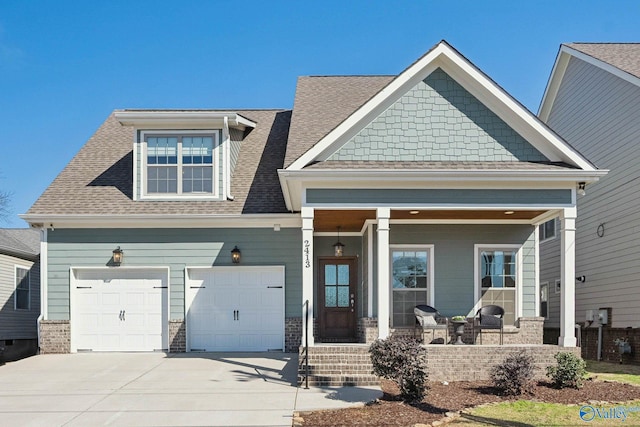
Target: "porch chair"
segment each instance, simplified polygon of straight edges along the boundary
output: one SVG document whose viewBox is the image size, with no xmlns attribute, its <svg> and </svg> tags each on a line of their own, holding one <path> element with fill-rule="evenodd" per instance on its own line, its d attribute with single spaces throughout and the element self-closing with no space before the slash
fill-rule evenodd
<svg viewBox="0 0 640 427">
<path fill-rule="evenodd" d="M 480 344 L 482 344 L 482 330 L 489 329 L 500 330 L 500 345 L 503 345 L 503 329 L 504 323 L 503 318 L 505 311 L 502 307 L 495 305 L 487 305 L 480 308 L 477 312 L 474 318 L 473 327 L 474 345 L 476 337 L 475 332 L 478 328 L 480 337 Z"/>
<path fill-rule="evenodd" d="M 447 344 L 448 336 L 449 319 L 446 317 L 441 315 L 435 308 L 428 305 L 418 305 L 414 308 L 414 312 L 416 319 L 414 331 L 414 337 L 417 330 L 420 330 L 422 340 L 424 343 L 424 334 L 425 330 L 432 330 L 432 343 L 435 339 L 435 330 L 445 330 L 444 344 Z"/>
</svg>

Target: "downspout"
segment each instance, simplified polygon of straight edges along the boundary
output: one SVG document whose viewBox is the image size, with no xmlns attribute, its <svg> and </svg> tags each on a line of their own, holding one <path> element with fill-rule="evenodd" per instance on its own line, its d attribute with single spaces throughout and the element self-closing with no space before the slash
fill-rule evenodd
<svg viewBox="0 0 640 427">
<path fill-rule="evenodd" d="M 599 322 L 598 328 L 598 332 L 597 351 L 597 360 L 600 361 L 602 360 L 602 324 L 603 323 Z"/>
<path fill-rule="evenodd" d="M 41 350 L 41 333 L 40 328 L 42 320 L 48 317 L 48 307 L 46 298 L 48 285 L 48 231 L 45 225 L 43 225 L 40 231 L 40 313 L 37 319 L 37 330 L 38 352 L 39 354 Z"/>
<path fill-rule="evenodd" d="M 223 145 L 224 149 L 223 162 L 223 172 L 225 184 L 224 185 L 224 190 L 227 200 L 232 201 L 235 199 L 231 194 L 231 190 L 230 151 L 230 146 L 231 142 L 229 129 L 228 116 L 225 116 L 223 120 Z"/>
</svg>

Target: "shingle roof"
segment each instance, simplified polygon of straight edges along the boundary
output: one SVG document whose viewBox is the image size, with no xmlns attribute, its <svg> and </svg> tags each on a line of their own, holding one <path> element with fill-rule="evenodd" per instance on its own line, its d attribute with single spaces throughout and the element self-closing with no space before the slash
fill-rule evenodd
<svg viewBox="0 0 640 427">
<path fill-rule="evenodd" d="M 149 201 L 137 202 L 133 200 L 133 158 L 132 143 L 134 136 L 134 127 L 121 125 L 112 113 L 29 210 L 27 214 L 41 215 L 148 214 L 179 214 L 188 215 L 211 214 L 272 213 L 287 213 L 276 169 L 283 167 L 287 137 L 291 116 L 291 110 L 234 110 L 258 124 L 256 128 L 249 132 L 242 142 L 238 160 L 232 178 L 231 193 L 234 197 L 234 201 Z"/>
<path fill-rule="evenodd" d="M 304 169 L 334 170 L 332 169 L 387 170 L 391 169 L 398 170 L 507 170 L 560 170 L 575 169 L 575 167 L 559 162 L 493 162 L 471 161 L 400 161 L 396 162 L 390 161 L 341 161 L 329 160 L 308 166 Z"/>
<path fill-rule="evenodd" d="M 289 166 L 298 158 L 311 148 L 321 139 L 378 92 L 386 86 L 396 76 L 305 76 L 298 79 L 288 144 L 285 160 L 285 167 Z"/>
<path fill-rule="evenodd" d="M 568 43 L 567 46 L 611 65 L 636 77 L 640 78 L 640 43 Z"/>
<path fill-rule="evenodd" d="M 40 235 L 38 231 L 31 229 L 0 229 L 0 253 L 15 255 L 28 258 L 33 258 L 40 254 Z"/>
</svg>

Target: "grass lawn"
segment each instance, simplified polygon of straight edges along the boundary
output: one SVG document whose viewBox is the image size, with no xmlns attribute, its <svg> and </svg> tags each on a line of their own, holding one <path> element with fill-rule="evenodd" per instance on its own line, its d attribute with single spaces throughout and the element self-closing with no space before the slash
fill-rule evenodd
<svg viewBox="0 0 640 427">
<path fill-rule="evenodd" d="M 625 425 L 640 425 L 640 401 L 627 402 L 623 405 L 615 404 L 594 405 L 590 408 L 586 408 L 585 420 L 580 418 L 581 406 L 536 402 L 521 400 L 521 401 L 483 406 L 464 412 L 460 418 L 450 424 L 456 426 L 544 426 L 561 426 L 584 425 L 588 424 L 602 426 L 620 425 L 623 421 Z M 632 365 L 623 365 L 603 362 L 587 361 L 587 370 L 590 377 L 597 381 L 601 380 L 616 381 L 640 386 L 640 366 Z M 606 419 L 605 413 L 616 416 L 616 409 L 621 407 L 626 409 L 626 419 L 620 418 L 614 418 Z M 595 416 L 587 422 L 594 410 L 600 410 L 603 416 Z M 617 413 L 618 417 L 624 417 L 618 409 Z"/>
</svg>

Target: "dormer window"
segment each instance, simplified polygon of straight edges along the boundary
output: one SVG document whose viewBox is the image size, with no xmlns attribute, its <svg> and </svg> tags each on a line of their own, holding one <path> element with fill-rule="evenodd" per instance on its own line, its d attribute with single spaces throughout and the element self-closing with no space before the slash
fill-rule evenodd
<svg viewBox="0 0 640 427">
<path fill-rule="evenodd" d="M 219 130 L 185 132 L 173 131 L 158 132 L 150 131 L 141 132 L 141 138 L 143 153 L 142 158 L 145 163 L 143 169 L 146 173 L 146 177 L 142 181 L 144 186 L 143 193 L 145 197 L 154 198 L 162 198 L 179 196 L 190 197 L 216 197 L 218 192 L 217 177 L 216 173 L 220 135 Z"/>
</svg>

